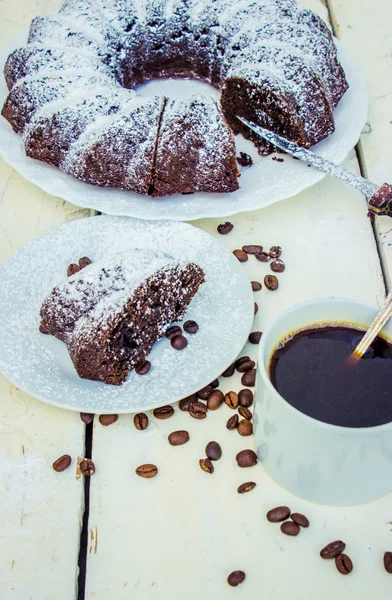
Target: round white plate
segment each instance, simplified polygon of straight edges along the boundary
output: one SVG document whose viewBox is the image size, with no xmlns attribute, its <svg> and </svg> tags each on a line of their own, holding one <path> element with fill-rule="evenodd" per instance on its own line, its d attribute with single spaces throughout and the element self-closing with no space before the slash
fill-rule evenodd
<svg viewBox="0 0 392 600">
<path fill-rule="evenodd" d="M 66 409 L 96 413 L 118 413 L 135 412 L 175 402 L 206 386 L 223 372 L 237 357 L 246 341 L 252 326 L 254 302 L 250 283 L 237 259 L 226 249 L 205 232 L 188 224 L 164 221 L 151 222 L 111 216 L 98 216 L 67 223 L 42 235 L 16 251 L 0 268 L 0 371 L 19 388 L 40 400 Z M 187 336 L 189 345 L 182 351 L 174 351 L 166 337 L 156 344 L 149 357 L 153 367 L 147 375 L 141 376 L 132 371 L 123 385 L 115 386 L 79 378 L 63 343 L 51 336 L 41 334 L 38 329 L 40 321 L 39 314 L 41 304 L 53 287 L 65 278 L 67 265 L 86 255 L 96 262 L 109 254 L 136 247 L 158 249 L 174 257 L 198 263 L 205 271 L 206 281 L 190 305 L 186 318 L 195 320 L 200 325 L 197 334 Z"/>
<path fill-rule="evenodd" d="M 178 195 L 157 199 L 115 189 L 101 188 L 83 183 L 47 164 L 26 157 L 21 136 L 15 134 L 6 120 L 0 118 L 0 155 L 25 178 L 38 186 L 49 194 L 60 197 L 78 206 L 93 209 L 108 214 L 129 216 L 145 219 L 191 220 L 208 217 L 220 217 L 258 209 L 294 195 L 320 181 L 326 174 L 284 154 L 284 163 L 273 160 L 273 155 L 266 157 L 259 156 L 253 144 L 241 136 L 236 136 L 237 155 L 243 150 L 252 156 L 254 163 L 251 168 L 241 170 L 240 190 L 227 194 L 198 193 L 191 195 Z M 364 77 L 351 57 L 336 40 L 340 58 L 350 87 L 335 110 L 336 132 L 311 149 L 336 163 L 341 163 L 357 142 L 367 118 L 368 99 Z M 158 80 L 140 87 L 141 95 L 152 96 L 157 94 L 177 97 L 199 92 L 219 98 L 219 92 L 207 84 L 188 80 Z M 0 58 L 1 70 L 9 53 L 25 43 L 26 34 L 10 45 Z M 4 79 L 0 77 L 0 104 L 6 99 L 7 91 Z"/>
</svg>

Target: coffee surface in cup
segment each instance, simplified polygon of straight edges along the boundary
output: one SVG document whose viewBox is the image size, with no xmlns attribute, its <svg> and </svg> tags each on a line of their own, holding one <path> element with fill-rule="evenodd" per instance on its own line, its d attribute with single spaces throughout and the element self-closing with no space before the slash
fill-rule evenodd
<svg viewBox="0 0 392 600">
<path fill-rule="evenodd" d="M 287 402 L 302 412 L 320 421 L 346 427 L 367 427 L 385 424 L 392 421 L 392 345 L 381 337 L 377 337 L 363 358 L 352 365 L 348 359 L 365 332 L 346 326 L 326 326 L 300 331 L 278 345 L 270 360 L 269 373 L 272 384 Z"/>
</svg>

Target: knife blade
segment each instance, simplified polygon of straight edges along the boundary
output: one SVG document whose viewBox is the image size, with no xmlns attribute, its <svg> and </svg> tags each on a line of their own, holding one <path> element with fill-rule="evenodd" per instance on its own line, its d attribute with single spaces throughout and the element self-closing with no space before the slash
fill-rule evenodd
<svg viewBox="0 0 392 600">
<path fill-rule="evenodd" d="M 372 213 L 380 215 L 392 216 L 392 185 L 385 183 L 381 186 L 378 185 L 361 176 L 357 175 L 319 155 L 275 133 L 241 117 L 237 116 L 239 120 L 255 133 L 275 146 L 322 171 L 327 173 L 362 192 L 368 201 L 369 209 Z"/>
</svg>

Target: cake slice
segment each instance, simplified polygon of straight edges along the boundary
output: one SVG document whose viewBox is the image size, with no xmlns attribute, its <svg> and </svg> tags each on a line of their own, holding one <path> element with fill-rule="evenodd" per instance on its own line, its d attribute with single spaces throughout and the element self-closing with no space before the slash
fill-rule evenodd
<svg viewBox="0 0 392 600">
<path fill-rule="evenodd" d="M 197 264 L 181 262 L 162 252 L 146 249 L 136 249 L 116 254 L 110 258 L 93 263 L 55 287 L 42 304 L 40 315 L 43 329 L 65 343 L 78 375 L 82 378 L 96 380 L 119 386 L 124 382 L 129 372 L 145 360 L 156 341 L 160 339 L 170 324 L 182 320 L 192 299 L 204 281 L 204 272 Z"/>
</svg>

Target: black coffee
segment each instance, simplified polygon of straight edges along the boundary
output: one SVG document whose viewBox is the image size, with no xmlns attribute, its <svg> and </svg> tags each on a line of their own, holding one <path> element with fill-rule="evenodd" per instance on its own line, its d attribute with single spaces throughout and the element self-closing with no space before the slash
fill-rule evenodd
<svg viewBox="0 0 392 600">
<path fill-rule="evenodd" d="M 270 365 L 270 378 L 274 386 L 285 400 L 300 411 L 320 421 L 347 427 L 368 427 L 384 424 L 392 421 L 392 345 L 379 336 L 374 341 L 365 356 L 353 365 L 347 360 L 365 332 L 347 327 L 326 327 L 310 329 L 298 333 L 273 354 Z"/>
</svg>

